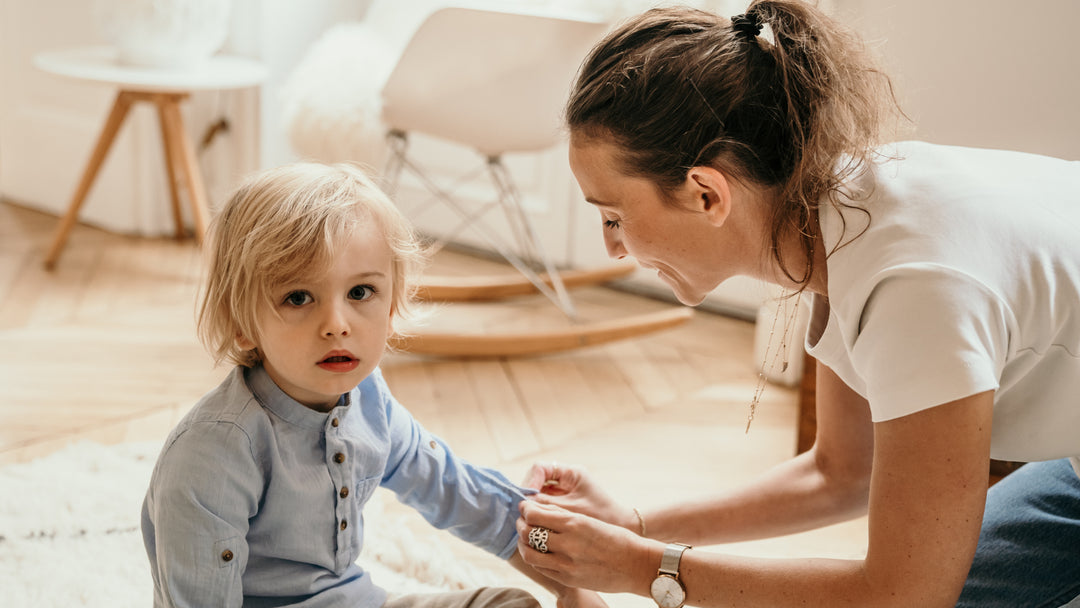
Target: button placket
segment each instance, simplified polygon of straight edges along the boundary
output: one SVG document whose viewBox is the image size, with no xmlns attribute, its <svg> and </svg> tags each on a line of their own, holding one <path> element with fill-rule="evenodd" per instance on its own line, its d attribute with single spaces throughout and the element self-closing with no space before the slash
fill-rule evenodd
<svg viewBox="0 0 1080 608">
<path fill-rule="evenodd" d="M 351 551 L 353 532 L 349 529 L 352 512 L 351 506 L 355 499 L 350 499 L 352 480 L 354 476 L 352 469 L 356 466 L 352 458 L 347 455 L 346 442 L 341 439 L 342 419 L 332 413 L 325 426 L 326 447 L 331 480 L 335 487 L 335 532 L 338 536 L 336 561 L 341 562 Z"/>
<path fill-rule="evenodd" d="M 326 447 L 330 462 L 329 467 L 331 480 L 334 485 L 338 497 L 335 501 L 335 514 L 336 524 L 340 527 L 345 520 L 343 516 L 343 503 L 348 494 L 346 481 L 349 476 L 345 467 L 347 459 L 338 435 L 340 424 L 338 417 L 332 415 L 325 428 Z"/>
<path fill-rule="evenodd" d="M 338 493 L 339 499 L 346 499 L 349 495 L 349 490 L 348 485 L 343 480 L 348 478 L 342 474 L 342 480 L 334 479 L 336 486 L 339 488 Z M 331 437 L 337 440 L 337 434 L 336 430 L 340 425 L 339 418 L 335 416 L 329 421 L 332 428 L 327 430 L 327 436 L 328 444 Z M 339 451 L 334 454 L 333 461 L 338 464 L 344 464 L 345 460 L 345 453 Z"/>
</svg>

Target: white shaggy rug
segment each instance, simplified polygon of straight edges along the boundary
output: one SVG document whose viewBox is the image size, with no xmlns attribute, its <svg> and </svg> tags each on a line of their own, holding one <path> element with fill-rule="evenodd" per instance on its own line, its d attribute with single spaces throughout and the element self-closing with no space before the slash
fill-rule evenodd
<svg viewBox="0 0 1080 608">
<path fill-rule="evenodd" d="M 160 445 L 159 441 L 106 446 L 85 441 L 33 462 L 0 467 L 0 602 L 6 608 L 40 608 L 81 606 L 119 608 L 144 608 L 152 603 L 152 582 L 139 528 L 141 504 Z M 366 540 L 360 563 L 371 572 L 376 583 L 393 592 L 423 592 L 517 583 L 514 570 L 492 558 L 492 565 L 461 558 L 451 550 L 451 543 L 464 543 L 423 523 L 415 513 L 408 511 L 389 493 L 380 489 L 365 510 Z"/>
</svg>

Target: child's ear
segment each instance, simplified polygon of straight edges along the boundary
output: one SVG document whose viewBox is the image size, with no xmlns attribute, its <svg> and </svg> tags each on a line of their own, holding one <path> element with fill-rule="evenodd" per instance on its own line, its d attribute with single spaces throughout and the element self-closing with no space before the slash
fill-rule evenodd
<svg viewBox="0 0 1080 608">
<path fill-rule="evenodd" d="M 255 349 L 258 346 L 253 341 L 240 334 L 237 334 L 235 341 L 237 347 L 241 350 L 246 351 Z"/>
<path fill-rule="evenodd" d="M 386 338 L 388 342 L 395 334 L 395 311 L 393 306 L 391 309 L 389 315 L 387 331 Z"/>
</svg>

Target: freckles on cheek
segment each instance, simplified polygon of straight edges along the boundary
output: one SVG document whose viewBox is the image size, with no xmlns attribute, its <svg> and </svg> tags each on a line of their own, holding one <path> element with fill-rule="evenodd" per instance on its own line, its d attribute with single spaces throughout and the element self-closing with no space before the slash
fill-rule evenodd
<svg viewBox="0 0 1080 608">
<path fill-rule="evenodd" d="M 627 248 L 642 252 L 649 252 L 655 255 L 662 244 L 662 241 L 654 238 L 639 238 L 637 239 L 630 240 L 631 245 L 627 245 Z"/>
</svg>

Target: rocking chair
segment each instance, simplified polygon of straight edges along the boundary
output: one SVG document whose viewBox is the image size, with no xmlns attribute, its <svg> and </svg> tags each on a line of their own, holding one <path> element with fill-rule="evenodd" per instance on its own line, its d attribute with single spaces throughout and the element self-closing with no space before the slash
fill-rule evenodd
<svg viewBox="0 0 1080 608">
<path fill-rule="evenodd" d="M 398 57 L 381 90 L 381 120 L 385 129 L 387 154 L 383 169 L 383 188 L 397 201 L 403 174 L 411 177 L 434 199 L 446 205 L 459 222 L 454 229 L 440 234 L 436 250 L 468 227 L 520 273 L 520 277 L 425 278 L 419 292 L 422 298 L 444 301 L 475 301 L 538 293 L 548 297 L 572 322 L 570 329 L 492 334 L 419 332 L 398 338 L 395 347 L 408 352 L 441 356 L 491 356 L 534 355 L 604 343 L 675 326 L 689 319 L 693 311 L 684 307 L 597 323 L 580 323 L 569 289 L 610 281 L 633 272 L 633 266 L 622 264 L 583 270 L 558 270 L 543 245 L 504 159 L 504 154 L 545 151 L 561 141 L 560 113 L 575 72 L 590 48 L 605 32 L 607 23 L 583 17 L 505 7 L 493 8 L 454 6 L 435 9 L 421 22 Z M 420 134 L 470 148 L 477 153 L 479 170 L 445 187 L 437 183 L 410 151 L 410 134 Z M 478 207 L 455 199 L 455 188 L 483 173 L 489 176 L 496 200 Z M 501 208 L 502 223 L 494 228 L 484 217 Z"/>
</svg>

